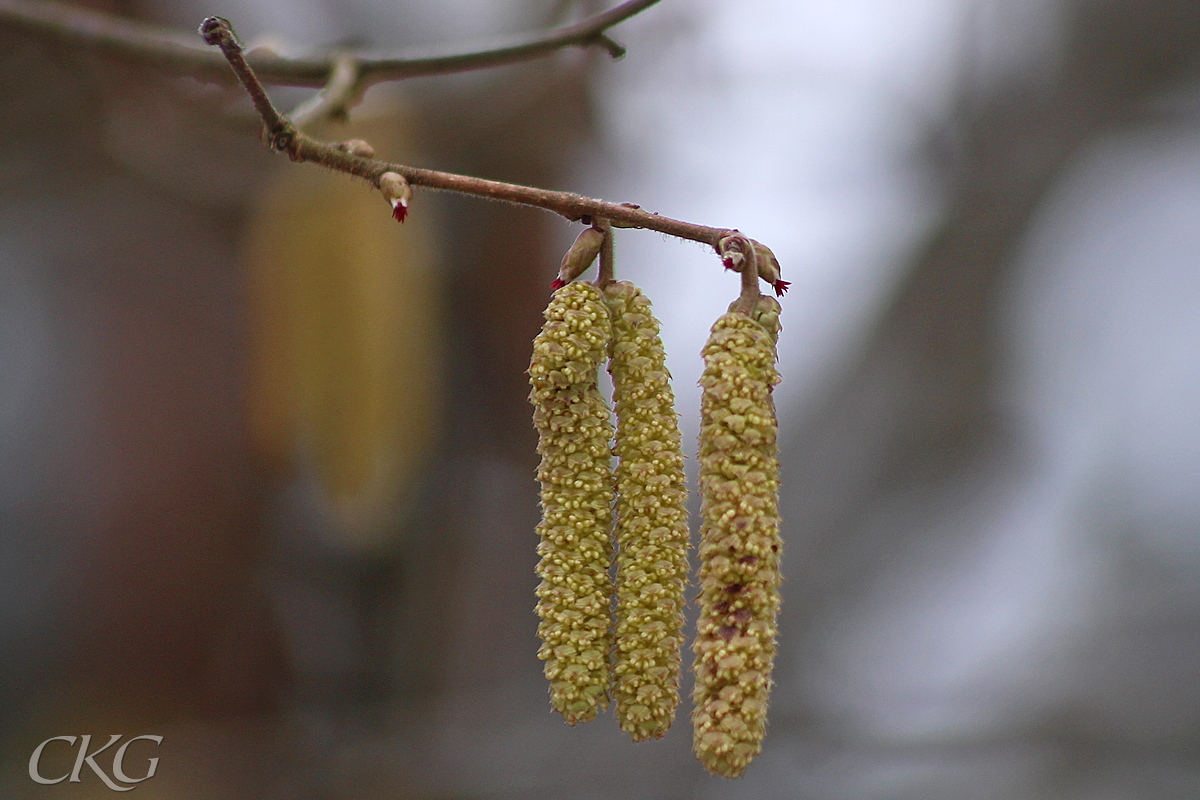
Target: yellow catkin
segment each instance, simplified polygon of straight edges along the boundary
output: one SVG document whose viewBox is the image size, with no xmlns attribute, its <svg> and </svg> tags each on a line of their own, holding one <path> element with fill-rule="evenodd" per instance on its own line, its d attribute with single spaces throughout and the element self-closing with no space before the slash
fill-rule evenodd
<svg viewBox="0 0 1200 800">
<path fill-rule="evenodd" d="M 779 306 L 772 298 L 761 298 L 753 316 L 732 311 L 717 319 L 704 350 L 699 461 L 702 510 L 699 583 L 700 614 L 695 642 L 694 751 L 708 771 L 726 777 L 738 777 L 760 751 L 765 731 L 780 600 L 779 477 L 776 418 L 771 389 L 780 381 L 775 367 Z"/>
<path fill-rule="evenodd" d="M 679 679 L 688 540 L 685 479 L 679 425 L 658 325 L 645 295 L 630 282 L 613 282 L 603 289 L 614 325 L 610 362 L 617 419 L 615 450 L 618 460 L 616 471 L 617 604 L 613 663 L 616 715 L 621 728 L 636 742 L 663 736 L 672 724 L 679 701 Z"/>
<path fill-rule="evenodd" d="M 611 603 L 614 588 L 609 572 L 612 556 L 613 489 L 611 412 L 597 388 L 598 367 L 607 355 L 612 326 L 600 290 L 590 283 L 572 283 L 556 291 L 545 312 L 546 322 L 535 340 L 529 373 L 535 426 L 539 434 L 542 521 L 538 527 L 539 543 L 538 633 L 543 643 L 538 654 L 550 684 L 551 704 L 570 725 L 591 720 L 608 704 Z"/>
</svg>

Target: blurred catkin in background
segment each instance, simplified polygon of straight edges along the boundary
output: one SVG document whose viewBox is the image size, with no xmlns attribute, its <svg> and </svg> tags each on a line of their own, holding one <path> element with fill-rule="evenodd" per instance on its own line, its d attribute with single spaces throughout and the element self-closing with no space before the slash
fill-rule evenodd
<svg viewBox="0 0 1200 800">
<path fill-rule="evenodd" d="M 442 421 L 443 279 L 431 253 L 433 217 L 428 208 L 403 226 L 394 223 L 378 195 L 347 176 L 317 169 L 293 169 L 280 163 L 251 215 L 246 247 L 251 293 L 253 365 L 250 412 L 255 442 L 269 461 L 307 472 L 334 528 L 353 550 L 386 547 L 388 537 L 401 528 L 396 520 L 416 498 L 415 485 L 428 467 Z M 354 127 L 329 123 L 315 134 L 339 140 L 362 137 L 397 161 L 412 161 L 411 110 L 372 114 L 361 108 Z"/>
</svg>

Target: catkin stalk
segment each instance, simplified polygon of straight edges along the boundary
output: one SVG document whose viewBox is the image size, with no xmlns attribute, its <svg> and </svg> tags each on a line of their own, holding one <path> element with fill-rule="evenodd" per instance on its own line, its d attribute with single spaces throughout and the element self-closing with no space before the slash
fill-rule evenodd
<svg viewBox="0 0 1200 800">
<path fill-rule="evenodd" d="M 537 591 L 541 647 L 537 656 L 545 661 L 544 672 L 550 683 L 551 705 L 570 724 L 589 721 L 608 704 L 611 603 L 613 585 L 608 571 L 612 557 L 613 487 L 610 410 L 597 389 L 597 369 L 606 356 L 612 329 L 600 290 L 590 283 L 572 283 L 556 291 L 545 313 L 546 323 L 535 340 L 529 373 L 535 426 L 539 434 L 542 521 L 537 529 L 540 536 L 538 575 L 543 579 Z"/>
<path fill-rule="evenodd" d="M 775 367 L 779 306 L 773 299 L 762 297 L 752 317 L 732 311 L 717 319 L 704 350 L 699 461 L 702 521 L 700 554 L 700 614 L 695 642 L 694 751 L 711 773 L 737 778 L 760 751 L 765 729 L 780 602 L 779 469 L 777 450 L 777 424 L 771 390 L 780 381 Z"/>
<path fill-rule="evenodd" d="M 657 320 L 652 315 L 649 299 L 631 282 L 611 282 L 603 291 L 614 325 L 609 368 L 613 381 L 617 423 L 615 450 L 618 460 L 616 471 L 617 604 L 613 663 L 616 715 L 620 726 L 635 742 L 663 736 L 672 724 L 679 701 L 679 678 L 688 539 L 685 478 L 679 426 Z"/>
</svg>

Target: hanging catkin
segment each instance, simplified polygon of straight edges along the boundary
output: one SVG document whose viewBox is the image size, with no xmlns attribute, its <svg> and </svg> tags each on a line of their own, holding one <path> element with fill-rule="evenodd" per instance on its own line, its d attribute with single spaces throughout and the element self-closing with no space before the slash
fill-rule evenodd
<svg viewBox="0 0 1200 800">
<path fill-rule="evenodd" d="M 535 425 L 539 438 L 542 520 L 540 524 L 538 605 L 540 649 L 553 706 L 570 725 L 590 720 L 608 703 L 611 600 L 614 588 L 609 573 L 612 555 L 613 485 L 610 411 L 597 389 L 597 369 L 607 354 L 612 329 L 601 291 L 589 283 L 572 283 L 556 291 L 545 313 L 546 323 L 535 340 L 529 373 Z"/>
<path fill-rule="evenodd" d="M 752 316 L 732 310 L 718 319 L 702 352 L 704 358 L 699 459 L 702 512 L 699 583 L 700 614 L 695 642 L 694 751 L 710 773 L 737 778 L 760 751 L 765 730 L 780 599 L 779 475 L 777 449 L 777 424 L 771 391 L 779 380 L 775 367 L 775 344 L 779 329 L 779 304 L 771 298 L 761 297 Z"/>
<path fill-rule="evenodd" d="M 611 283 L 603 289 L 614 327 L 610 363 L 617 419 L 615 450 L 618 460 L 616 471 L 617 606 L 613 663 L 616 715 L 621 728 L 636 742 L 663 736 L 671 726 L 677 706 L 688 544 L 686 490 L 680 432 L 659 327 L 646 296 L 634 285 L 625 281 Z"/>
</svg>

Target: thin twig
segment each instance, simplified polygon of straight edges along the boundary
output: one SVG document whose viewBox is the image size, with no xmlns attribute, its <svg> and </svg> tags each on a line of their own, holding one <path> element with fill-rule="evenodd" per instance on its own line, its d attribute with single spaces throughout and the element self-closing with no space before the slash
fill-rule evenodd
<svg viewBox="0 0 1200 800">
<path fill-rule="evenodd" d="M 47 0 L 0 0 L 0 27 L 18 28 L 30 33 L 124 57 L 184 75 L 220 81 L 229 80 L 223 60 L 214 52 L 201 47 L 187 33 Z M 475 70 L 537 58 L 567 47 L 601 46 L 617 58 L 624 50 L 605 35 L 607 30 L 659 1 L 655 0 L 628 0 L 614 8 L 583 21 L 544 32 L 532 33 L 470 47 L 407 49 L 387 52 L 349 51 L 357 63 L 363 87 L 382 81 Z M 291 58 L 263 52 L 252 52 L 247 60 L 265 83 L 320 88 L 328 84 L 336 67 L 337 55 L 308 58 Z"/>
<path fill-rule="evenodd" d="M 735 309 L 739 312 L 751 317 L 761 296 L 759 284 L 759 256 L 755 247 L 749 243 L 745 251 L 747 256 L 741 267 L 741 291 Z"/>
<path fill-rule="evenodd" d="M 206 18 L 200 26 L 199 32 L 206 44 L 218 46 L 240 82 L 246 90 L 271 136 L 271 144 L 277 149 L 282 150 L 286 147 L 282 141 L 277 141 L 275 137 L 282 134 L 287 122 L 273 106 L 264 88 L 244 57 L 242 47 L 227 19 L 215 16 Z"/>
<path fill-rule="evenodd" d="M 297 130 L 286 150 L 293 160 L 313 162 L 329 168 L 363 178 L 377 186 L 379 176 L 388 171 L 399 173 L 413 185 L 468 194 L 488 199 L 541 208 L 575 221 L 587 216 L 621 222 L 621 227 L 643 228 L 706 244 L 715 249 L 718 241 L 731 230 L 699 225 L 662 216 L 628 204 L 616 204 L 565 192 L 560 192 L 398 164 L 356 156 Z"/>
<path fill-rule="evenodd" d="M 611 223 L 604 219 L 597 218 L 593 220 L 593 225 L 602 231 L 604 235 L 599 256 L 598 274 L 594 284 L 602 289 L 609 284 L 615 282 L 614 233 Z"/>
<path fill-rule="evenodd" d="M 335 65 L 326 87 L 313 97 L 297 106 L 289 116 L 293 123 L 299 128 L 304 128 L 326 117 L 344 119 L 350 109 L 361 96 L 358 67 L 355 58 L 346 52 L 335 56 Z"/>
<path fill-rule="evenodd" d="M 617 59 L 623 58 L 627 51 L 624 46 L 607 35 L 602 33 L 595 38 L 595 43 L 604 47 L 612 58 Z"/>
</svg>

